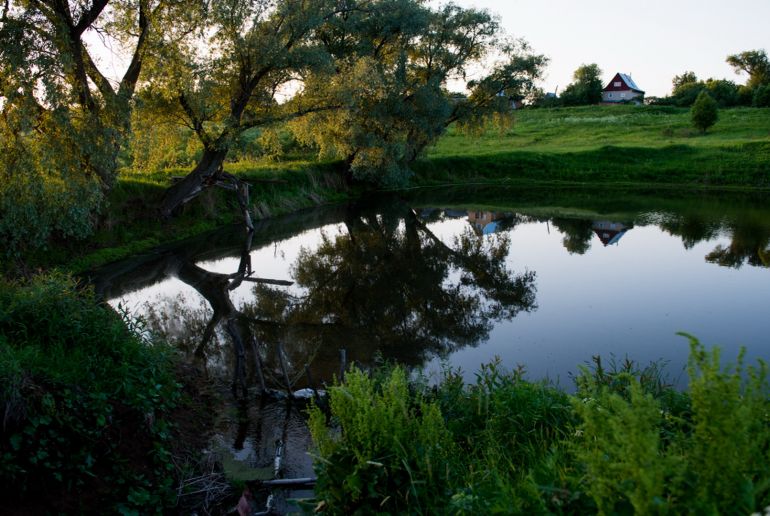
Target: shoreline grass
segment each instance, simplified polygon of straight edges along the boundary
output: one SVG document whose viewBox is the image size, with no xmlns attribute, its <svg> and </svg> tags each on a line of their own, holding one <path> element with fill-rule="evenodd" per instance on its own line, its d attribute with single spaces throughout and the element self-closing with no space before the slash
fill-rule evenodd
<svg viewBox="0 0 770 516">
<path fill-rule="evenodd" d="M 515 126 L 503 134 L 493 129 L 480 136 L 467 136 L 454 127 L 413 167 L 415 175 L 403 191 L 450 186 L 500 185 L 527 188 L 566 188 L 583 187 L 717 191 L 770 191 L 770 109 L 723 109 L 719 123 L 703 137 L 690 128 L 688 110 L 668 107 L 593 106 L 577 108 L 536 109 L 517 111 Z M 154 208 L 175 176 L 184 176 L 189 169 L 169 169 L 152 173 L 124 170 L 108 200 L 104 215 L 94 235 L 85 242 L 54 242 L 50 247 L 25 258 L 24 268 L 28 271 L 56 266 L 75 273 L 147 250 L 166 242 L 186 238 L 238 221 L 235 200 L 225 192 L 210 190 L 200 196 L 171 221 L 159 220 Z M 257 220 L 316 206 L 342 202 L 360 197 L 366 190 L 365 186 L 352 187 L 344 183 L 342 162 L 320 162 L 294 155 L 289 162 L 228 162 L 225 170 L 252 184 L 252 209 Z"/>
<path fill-rule="evenodd" d="M 314 406 L 310 413 L 310 427 L 317 450 L 314 463 L 318 478 L 315 503 L 327 514 L 380 513 L 419 514 L 584 514 L 753 513 L 770 505 L 770 469 L 766 457 L 770 439 L 768 365 L 745 366 L 742 353 L 734 366 L 721 364 L 719 349 L 708 350 L 693 337 L 682 335 L 690 340 L 689 387 L 684 391 L 673 390 L 657 363 L 644 368 L 632 362 L 603 364 L 599 357 L 576 378 L 577 393 L 570 394 L 548 383 L 527 381 L 521 370 L 505 371 L 497 361 L 482 367 L 475 383 L 466 384 L 458 373 L 447 370 L 435 385 L 398 367 L 371 371 L 350 368 L 344 382 L 331 387 L 327 410 Z"/>
</svg>

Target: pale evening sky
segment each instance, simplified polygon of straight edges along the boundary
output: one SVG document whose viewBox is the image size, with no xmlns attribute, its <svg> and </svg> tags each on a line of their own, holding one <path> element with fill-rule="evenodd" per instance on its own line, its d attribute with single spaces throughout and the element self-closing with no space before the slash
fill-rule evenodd
<svg viewBox="0 0 770 516">
<path fill-rule="evenodd" d="M 597 63 L 604 73 L 603 80 L 607 83 L 616 72 L 630 73 L 637 84 L 649 96 L 663 96 L 670 93 L 672 77 L 686 70 L 693 70 L 699 78 L 726 78 L 740 84 L 745 84 L 746 75 L 737 75 L 725 61 L 726 55 L 754 49 L 764 49 L 770 52 L 770 0 L 644 0 L 638 3 L 589 0 L 454 0 L 459 6 L 484 8 L 501 16 L 502 24 L 510 35 L 526 39 L 538 53 L 545 54 L 551 59 L 542 86 L 546 91 L 553 91 L 558 85 L 560 92 L 572 79 L 572 72 L 583 63 Z"/>
</svg>

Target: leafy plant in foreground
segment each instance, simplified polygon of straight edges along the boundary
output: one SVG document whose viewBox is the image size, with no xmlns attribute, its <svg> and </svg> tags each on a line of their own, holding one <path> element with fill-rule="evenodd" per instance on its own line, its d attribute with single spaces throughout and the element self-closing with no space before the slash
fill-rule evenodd
<svg viewBox="0 0 770 516">
<path fill-rule="evenodd" d="M 78 290 L 74 281 L 64 276 L 54 274 L 35 278 L 27 284 L 0 283 L 0 403 L 5 415 L 0 428 L 0 490 L 4 504 L 24 506 L 39 500 L 55 500 L 57 511 L 76 512 L 97 507 L 127 510 L 159 511 L 175 499 L 173 491 L 173 464 L 170 457 L 170 428 L 165 416 L 178 400 L 178 387 L 170 371 L 170 357 L 162 347 L 154 346 L 131 333 L 122 319 L 108 307 L 95 301 L 92 294 Z"/>
<path fill-rule="evenodd" d="M 425 513 L 446 498 L 448 481 L 451 474 L 447 460 L 452 454 L 452 444 L 438 406 L 424 399 L 419 393 L 411 395 L 405 371 L 396 367 L 383 381 L 377 382 L 362 371 L 353 369 L 347 374 L 345 384 L 334 387 L 330 392 L 334 426 L 339 428 L 339 433 L 330 429 L 322 411 L 316 407 L 311 410 L 310 427 L 319 449 L 317 468 L 319 475 L 318 491 L 323 493 L 325 511 L 334 514 L 396 513 L 400 512 Z"/>
<path fill-rule="evenodd" d="M 744 368 L 742 354 L 735 368 L 721 366 L 718 350 L 708 351 L 690 336 L 689 390 L 681 393 L 668 384 L 659 366 L 640 367 L 628 360 L 605 367 L 598 358 L 576 378 L 577 392 L 572 396 L 550 385 L 525 381 L 522 370 L 504 371 L 497 361 L 482 367 L 474 384 L 467 385 L 460 374 L 448 371 L 437 386 L 430 388 L 424 378 L 409 382 L 404 371 L 396 368 L 389 376 L 376 373 L 373 379 L 359 371 L 352 371 L 346 384 L 332 388 L 331 421 L 316 407 L 311 412 L 312 433 L 319 447 L 317 461 L 319 510 L 326 513 L 381 512 L 464 514 L 521 514 L 544 513 L 656 514 L 693 512 L 699 514 L 747 514 L 770 506 L 770 388 L 766 363 Z"/>
</svg>

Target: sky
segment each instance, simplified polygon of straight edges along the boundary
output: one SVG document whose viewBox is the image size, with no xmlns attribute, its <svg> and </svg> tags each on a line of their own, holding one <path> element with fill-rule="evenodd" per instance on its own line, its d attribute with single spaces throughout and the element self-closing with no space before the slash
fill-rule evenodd
<svg viewBox="0 0 770 516">
<path fill-rule="evenodd" d="M 537 53 L 545 54 L 550 60 L 542 86 L 546 92 L 560 91 L 572 81 L 572 73 L 580 64 L 597 63 L 604 73 L 603 79 L 606 84 L 618 72 L 629 73 L 640 88 L 649 96 L 664 96 L 670 93 L 672 78 L 687 70 L 694 71 L 699 78 L 726 78 L 740 84 L 745 83 L 746 75 L 737 75 L 725 61 L 727 55 L 754 49 L 764 49 L 770 52 L 770 0 L 642 0 L 635 3 L 585 0 L 453 0 L 459 6 L 483 8 L 500 15 L 503 26 L 510 35 L 527 40 Z"/>
</svg>

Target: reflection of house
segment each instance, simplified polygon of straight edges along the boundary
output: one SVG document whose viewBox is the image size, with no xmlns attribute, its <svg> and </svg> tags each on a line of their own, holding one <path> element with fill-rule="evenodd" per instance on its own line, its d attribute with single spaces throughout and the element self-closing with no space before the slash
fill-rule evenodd
<svg viewBox="0 0 770 516">
<path fill-rule="evenodd" d="M 602 242 L 605 247 L 610 245 L 617 244 L 626 232 L 634 226 L 628 226 L 622 223 L 607 221 L 594 221 L 592 225 L 592 229 Z"/>
<path fill-rule="evenodd" d="M 630 76 L 622 73 L 617 73 L 607 86 L 602 90 L 602 101 L 608 103 L 618 103 L 635 100 L 637 102 L 643 99 L 645 92 L 638 87 Z"/>
<path fill-rule="evenodd" d="M 445 217 L 450 218 L 464 218 L 468 214 L 467 211 L 463 210 L 455 209 L 445 209 L 444 212 Z"/>
<path fill-rule="evenodd" d="M 485 234 L 491 234 L 495 232 L 499 229 L 499 222 L 509 216 L 508 214 L 501 212 L 479 211 L 468 211 L 468 220 L 476 233 L 480 235 Z"/>
</svg>

